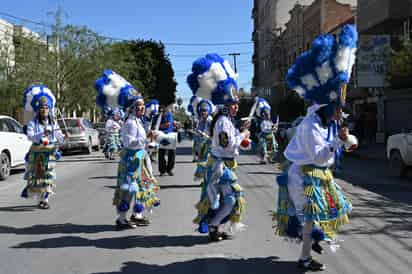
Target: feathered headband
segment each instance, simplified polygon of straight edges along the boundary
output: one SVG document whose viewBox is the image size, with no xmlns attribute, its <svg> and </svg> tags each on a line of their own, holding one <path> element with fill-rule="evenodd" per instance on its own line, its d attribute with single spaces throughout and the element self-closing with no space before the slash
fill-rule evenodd
<svg viewBox="0 0 412 274">
<path fill-rule="evenodd" d="M 131 106 L 135 101 L 139 99 L 143 99 L 140 93 L 138 93 L 137 89 L 128 82 L 120 75 L 110 70 L 104 70 L 103 74 L 100 78 L 95 81 L 95 88 L 98 93 L 96 100 L 97 105 L 103 109 L 108 106 L 113 109 L 118 108 L 127 108 Z"/>
<path fill-rule="evenodd" d="M 215 105 L 221 105 L 233 103 L 239 100 L 237 93 L 238 87 L 236 81 L 237 75 L 230 66 L 229 62 L 217 54 L 212 53 L 198 59 L 193 62 L 192 67 L 192 73 L 187 78 L 187 82 L 193 93 L 193 95 L 209 100 Z"/>
<path fill-rule="evenodd" d="M 351 25 L 345 25 L 342 29 L 337 40 L 334 35 L 328 34 L 319 36 L 313 41 L 311 49 L 299 56 L 295 62 L 289 70 L 286 78 L 288 86 L 306 99 L 319 104 L 332 104 L 341 106 L 345 104 L 346 96 L 346 85 L 349 81 L 355 60 L 356 47 L 358 36 L 355 26 Z"/>
</svg>

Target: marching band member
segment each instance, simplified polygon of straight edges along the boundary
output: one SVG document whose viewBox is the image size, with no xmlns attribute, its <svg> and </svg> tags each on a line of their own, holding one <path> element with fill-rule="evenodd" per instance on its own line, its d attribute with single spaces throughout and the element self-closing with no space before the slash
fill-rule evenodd
<svg viewBox="0 0 412 274">
<path fill-rule="evenodd" d="M 26 169 L 24 179 L 28 182 L 20 195 L 25 198 L 36 196 L 39 198 L 39 208 L 44 209 L 49 209 L 49 196 L 54 193 L 56 177 L 55 167 L 55 163 L 61 156 L 58 150 L 58 144 L 64 142 L 64 136 L 57 122 L 54 117 L 55 98 L 51 91 L 46 86 L 40 85 L 35 85 L 28 88 L 24 93 L 23 103 L 25 111 L 31 111 L 35 113 L 35 117 L 27 125 L 27 135 L 32 144 L 30 149 L 26 156 Z"/>
<path fill-rule="evenodd" d="M 341 115 L 341 109 L 345 102 L 346 94 L 346 85 L 349 81 L 355 58 L 357 35 L 355 27 L 351 25 L 345 25 L 338 39 L 331 35 L 323 35 L 316 38 L 312 45 L 312 49 L 302 54 L 288 71 L 287 80 L 289 87 L 302 95 L 308 100 L 312 102 L 304 119 L 298 127 L 296 133 L 285 150 L 284 155 L 291 163 L 287 171 L 277 178 L 279 186 L 277 213 L 274 218 L 277 222 L 276 229 L 277 234 L 288 237 L 303 239 L 302 251 L 298 263 L 300 268 L 317 271 L 325 269 L 324 265 L 311 257 L 311 249 L 322 254 L 322 248 L 318 242 L 324 240 L 328 241 L 336 248 L 336 234 L 339 227 L 344 224 L 348 223 L 348 215 L 353 207 L 345 197 L 341 189 L 334 180 L 333 175 L 330 169 L 334 162 L 335 151 L 344 145 L 349 152 L 357 147 L 357 140 L 353 135 L 349 135 L 347 128 L 342 128 L 334 135 L 333 122 L 339 120 Z"/>
<path fill-rule="evenodd" d="M 233 228 L 239 228 L 241 217 L 244 212 L 245 202 L 242 187 L 238 184 L 235 172 L 237 164 L 235 159 L 238 155 L 241 142 L 249 137 L 249 132 L 247 129 L 241 133 L 235 128 L 233 120 L 237 113 L 239 100 L 237 93 L 237 84 L 235 80 L 236 76 L 228 62 L 216 54 L 209 54 L 204 57 L 198 59 L 193 63 L 192 72 L 188 77 L 187 81 L 190 87 L 196 96 L 207 99 L 211 99 L 212 103 L 219 106 L 219 110 L 213 119 L 211 126 L 211 134 L 212 142 L 211 149 L 201 193 L 201 197 L 199 202 L 196 206 L 198 210 L 198 215 L 194 221 L 199 227 L 198 229 L 200 233 L 209 233 L 209 239 L 212 241 L 218 241 L 230 238 L 230 235 L 220 229 L 224 223 L 230 221 Z"/>
<path fill-rule="evenodd" d="M 164 176 L 166 172 L 171 176 L 174 175 L 173 171 L 175 164 L 176 149 L 169 149 L 159 148 L 158 157 L 158 167 L 160 174 L 160 176 Z M 171 111 L 166 111 L 166 107 L 162 104 L 159 109 L 161 117 L 160 128 L 161 131 L 166 134 L 172 133 L 174 130 L 174 120 L 173 115 Z M 167 161 L 165 159 L 167 153 Z"/>
</svg>

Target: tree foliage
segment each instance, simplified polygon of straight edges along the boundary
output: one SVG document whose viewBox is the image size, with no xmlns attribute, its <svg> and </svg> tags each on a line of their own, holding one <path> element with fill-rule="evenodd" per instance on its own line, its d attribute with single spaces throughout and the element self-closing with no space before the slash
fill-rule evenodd
<svg viewBox="0 0 412 274">
<path fill-rule="evenodd" d="M 176 84 L 171 63 L 165 52 L 164 45 L 160 42 L 142 40 L 118 42 L 114 42 L 102 37 L 95 32 L 83 26 L 66 25 L 62 26 L 58 11 L 56 21 L 49 35 L 43 34 L 39 37 L 32 37 L 25 34 L 13 33 L 11 43 L 7 43 L 13 50 L 4 47 L 5 43 L 0 43 L 0 112 L 14 116 L 20 110 L 23 91 L 30 85 L 40 83 L 49 86 L 55 94 L 58 100 L 58 105 L 68 116 L 75 111 L 79 115 L 95 112 L 95 98 L 94 81 L 100 76 L 104 69 L 110 69 L 117 72 L 142 91 L 146 98 L 157 98 L 161 104 L 168 105 L 175 101 Z"/>
<path fill-rule="evenodd" d="M 394 51 L 391 60 L 389 78 L 392 87 L 397 88 L 403 88 L 412 86 L 412 42 L 409 40 L 405 40 L 400 50 L 398 51 Z"/>
</svg>

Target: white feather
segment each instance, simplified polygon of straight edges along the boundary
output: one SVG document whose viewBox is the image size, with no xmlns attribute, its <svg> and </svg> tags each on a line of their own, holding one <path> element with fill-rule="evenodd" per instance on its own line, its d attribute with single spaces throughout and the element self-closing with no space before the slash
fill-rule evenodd
<svg viewBox="0 0 412 274">
<path fill-rule="evenodd" d="M 315 69 L 318 76 L 319 80 L 321 83 L 321 84 L 325 84 L 328 80 L 332 78 L 333 74 L 333 72 L 329 61 L 325 61 L 320 67 L 316 67 Z"/>
<path fill-rule="evenodd" d="M 302 83 L 305 85 L 307 90 L 310 90 L 314 88 L 314 87 L 318 87 L 319 85 L 317 81 L 313 75 L 312 74 L 308 74 L 302 77 L 301 78 Z"/>
<path fill-rule="evenodd" d="M 337 71 L 342 72 L 344 72 L 348 70 L 349 69 L 348 65 L 350 64 L 351 54 L 351 48 L 347 47 L 340 46 L 337 52 L 335 59 L 335 63 Z"/>
<path fill-rule="evenodd" d="M 196 94 L 197 95 L 204 98 L 210 99 L 211 95 L 211 92 L 217 87 L 217 83 L 220 81 L 226 80 L 227 78 L 226 72 L 220 63 L 213 63 L 208 71 L 198 76 L 198 79 L 199 87 Z"/>
<path fill-rule="evenodd" d="M 105 85 L 103 88 L 103 94 L 106 96 L 107 100 L 107 104 L 113 107 L 119 107 L 118 102 L 118 97 L 120 93 L 121 88 L 128 84 L 128 82 L 123 78 L 119 75 L 115 73 L 112 74 L 108 76 L 110 80 L 109 84 Z"/>
<path fill-rule="evenodd" d="M 226 59 L 223 63 L 224 68 L 225 68 L 228 73 L 230 77 L 236 80 L 238 76 L 238 74 L 234 72 L 234 71 L 227 60 Z"/>
<path fill-rule="evenodd" d="M 304 97 L 305 93 L 305 92 L 304 88 L 300 86 L 297 86 L 292 89 L 294 90 L 302 97 Z"/>
</svg>

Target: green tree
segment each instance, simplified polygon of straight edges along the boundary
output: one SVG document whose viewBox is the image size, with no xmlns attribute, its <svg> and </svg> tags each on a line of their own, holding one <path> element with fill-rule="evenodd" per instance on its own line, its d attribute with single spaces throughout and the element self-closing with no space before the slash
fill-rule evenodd
<svg viewBox="0 0 412 274">
<path fill-rule="evenodd" d="M 397 88 L 401 88 L 412 87 L 412 41 L 408 40 L 403 41 L 401 49 L 398 51 L 394 51 L 391 59 L 389 75 L 389 79 L 392 87 Z"/>
</svg>

